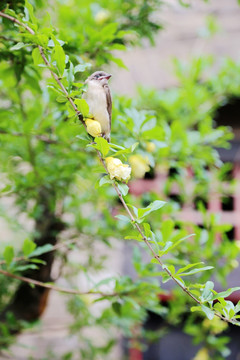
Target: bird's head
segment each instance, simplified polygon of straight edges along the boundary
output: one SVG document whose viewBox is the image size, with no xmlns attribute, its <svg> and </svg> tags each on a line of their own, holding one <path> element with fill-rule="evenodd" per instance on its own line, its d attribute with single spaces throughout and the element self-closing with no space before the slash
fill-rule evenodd
<svg viewBox="0 0 240 360">
<path fill-rule="evenodd" d="M 103 71 L 97 71 L 95 72 L 89 76 L 87 80 L 86 81 L 87 84 L 89 81 L 96 81 L 100 83 L 102 85 L 106 84 L 112 75 L 107 73 Z"/>
</svg>

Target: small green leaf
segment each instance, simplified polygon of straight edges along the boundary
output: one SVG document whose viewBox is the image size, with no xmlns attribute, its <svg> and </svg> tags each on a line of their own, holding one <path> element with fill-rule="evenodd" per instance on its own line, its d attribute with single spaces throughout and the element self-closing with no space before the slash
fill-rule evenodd
<svg viewBox="0 0 240 360">
<path fill-rule="evenodd" d="M 84 64 L 79 64 L 74 67 L 74 74 L 76 74 L 78 72 L 84 72 L 86 69 L 91 67 L 92 65 L 90 63 L 86 63 Z"/>
<path fill-rule="evenodd" d="M 208 266 L 200 268 L 190 270 L 189 272 L 179 274 L 182 276 L 187 276 L 191 275 L 204 271 L 210 270 L 214 268 L 213 266 Z"/>
<path fill-rule="evenodd" d="M 115 218 L 116 218 L 123 221 L 128 223 L 132 221 L 126 216 L 124 215 L 119 214 L 121 215 L 116 215 Z"/>
<path fill-rule="evenodd" d="M 212 320 L 213 319 L 215 315 L 213 310 L 210 309 L 204 305 L 201 305 L 201 309 L 205 314 L 209 320 Z"/>
<path fill-rule="evenodd" d="M 129 188 L 126 184 L 121 183 L 117 183 L 117 186 L 122 195 L 125 196 L 128 194 Z"/>
<path fill-rule="evenodd" d="M 57 102 L 62 103 L 66 103 L 68 101 L 65 95 L 59 95 L 56 99 Z"/>
<path fill-rule="evenodd" d="M 197 262 L 199 263 L 189 264 L 184 267 L 179 269 L 177 272 L 178 275 L 189 269 L 198 265 L 205 264 L 202 262 Z"/>
<path fill-rule="evenodd" d="M 20 42 L 16 44 L 10 48 L 10 51 L 13 51 L 18 50 L 27 46 L 29 46 L 29 44 L 26 44 L 22 42 Z"/>
<path fill-rule="evenodd" d="M 41 64 L 44 64 L 44 62 L 40 53 L 39 49 L 37 48 L 35 48 L 32 52 L 32 56 L 34 64 L 35 65 L 37 66 Z"/>
<path fill-rule="evenodd" d="M 28 264 L 24 265 L 20 265 L 15 267 L 14 270 L 15 271 L 22 271 L 20 272 L 25 271 L 30 269 L 33 270 L 37 270 L 38 268 L 38 266 L 34 264 Z"/>
<path fill-rule="evenodd" d="M 52 55 L 52 61 L 56 61 L 57 67 L 59 71 L 59 74 L 62 76 L 63 73 L 66 65 L 65 63 L 65 59 L 66 59 L 65 53 L 63 49 L 60 45 L 56 45 L 53 50 Z"/>
<path fill-rule="evenodd" d="M 151 237 L 152 233 L 151 228 L 149 223 L 143 223 L 144 232 L 146 237 L 149 238 Z"/>
<path fill-rule="evenodd" d="M 9 246 L 5 247 L 3 254 L 3 256 L 8 266 L 10 265 L 14 257 L 14 248 L 12 246 L 8 245 Z"/>
<path fill-rule="evenodd" d="M 81 99 L 75 99 L 74 103 L 75 103 L 79 111 L 80 111 L 84 118 L 86 118 L 89 114 L 89 106 L 86 101 L 87 100 Z"/>
<path fill-rule="evenodd" d="M 30 255 L 30 257 L 36 257 L 48 252 L 52 251 L 53 247 L 53 245 L 49 244 L 45 244 L 45 245 L 37 247 Z"/>
<path fill-rule="evenodd" d="M 27 11 L 28 12 L 30 19 L 33 24 L 37 25 L 37 19 L 34 14 L 34 10 L 32 4 L 30 3 L 26 0 L 25 1 L 25 15 Z"/>
<path fill-rule="evenodd" d="M 96 144 L 91 145 L 91 146 L 100 151 L 104 158 L 105 157 L 108 153 L 110 149 L 109 142 L 108 144 L 107 140 L 101 137 L 96 137 L 94 140 Z"/>
<path fill-rule="evenodd" d="M 22 249 L 24 256 L 26 256 L 26 257 L 32 253 L 35 249 L 37 245 L 31 240 L 27 238 L 26 240 L 25 238 Z"/>
<path fill-rule="evenodd" d="M 152 202 L 148 207 L 144 208 L 139 208 L 138 211 L 138 218 L 140 219 L 148 215 L 152 212 L 157 210 L 163 207 L 166 203 L 165 201 L 155 200 L 157 201 Z"/>
<path fill-rule="evenodd" d="M 118 302 L 113 302 L 112 304 L 112 308 L 117 315 L 121 315 L 121 304 Z"/>
<path fill-rule="evenodd" d="M 108 176 L 104 176 L 100 179 L 99 183 L 99 187 L 103 186 L 103 185 L 111 183 L 109 184 L 112 184 L 113 183 L 113 179 L 112 181 Z"/>
<path fill-rule="evenodd" d="M 203 311 L 209 320 L 212 320 L 213 319 L 215 314 L 214 311 L 204 305 L 199 305 L 201 306 L 195 306 L 191 307 L 191 311 L 194 312 L 199 311 Z"/>
<path fill-rule="evenodd" d="M 233 292 L 238 291 L 240 290 L 240 287 L 233 287 L 235 288 L 231 288 L 225 291 L 219 293 L 214 296 L 213 296 L 211 300 L 215 300 L 219 298 L 223 298 L 227 297 L 233 293 Z"/>
<path fill-rule="evenodd" d="M 195 234 L 192 234 L 188 235 L 184 237 L 173 243 L 174 242 L 169 241 L 165 244 L 164 248 L 160 251 L 159 255 L 161 256 L 168 253 L 170 251 L 176 247 L 182 242 L 190 237 L 194 235 Z"/>
</svg>

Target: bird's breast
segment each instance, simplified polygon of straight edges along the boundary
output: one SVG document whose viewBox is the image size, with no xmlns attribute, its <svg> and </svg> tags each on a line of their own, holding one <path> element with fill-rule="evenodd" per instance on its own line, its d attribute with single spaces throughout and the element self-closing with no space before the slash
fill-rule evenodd
<svg viewBox="0 0 240 360">
<path fill-rule="evenodd" d="M 102 132 L 106 133 L 110 132 L 110 122 L 109 115 L 107 109 L 107 103 L 105 91 L 101 85 L 95 82 L 89 82 L 87 91 L 86 92 L 83 96 L 83 97 L 87 102 L 89 106 L 90 113 L 93 115 L 94 119 L 98 121 L 101 125 L 102 129 Z"/>
</svg>

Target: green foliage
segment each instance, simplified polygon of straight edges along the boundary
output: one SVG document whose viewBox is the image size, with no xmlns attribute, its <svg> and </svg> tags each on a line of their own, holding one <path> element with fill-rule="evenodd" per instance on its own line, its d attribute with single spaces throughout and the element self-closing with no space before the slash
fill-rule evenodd
<svg viewBox="0 0 240 360">
<path fill-rule="evenodd" d="M 35 240 L 44 234 L 44 227 L 55 215 L 60 220 L 64 219 L 66 227 L 79 237 L 80 247 L 87 254 L 81 263 L 68 261 L 68 251 L 61 256 L 65 280 L 74 288 L 78 274 L 86 276 L 89 284 L 89 294 L 72 296 L 68 303 L 68 309 L 74 318 L 70 331 L 78 336 L 81 345 L 78 350 L 82 359 L 111 358 L 111 351 L 117 340 L 117 331 L 131 339 L 134 329 L 146 320 L 149 311 L 159 314 L 169 325 L 176 324 L 187 313 L 186 333 L 193 329 L 194 338 L 208 345 L 212 336 L 211 349 L 223 356 L 227 353 L 226 338 L 211 335 L 212 325 L 207 329 L 205 321 L 210 319 L 216 321 L 215 314 L 235 323 L 239 318 L 239 304 L 235 305 L 224 298 L 240 288 L 234 288 L 218 293 L 214 289 L 213 276 L 226 288 L 226 277 L 235 266 L 234 259 L 240 254 L 237 244 L 227 239 L 228 225 L 220 224 L 216 215 L 207 213 L 203 205 L 199 205 L 203 220 L 204 228 L 178 220 L 179 205 L 168 200 L 172 187 L 177 186 L 184 203 L 200 194 L 207 198 L 211 182 L 223 178 L 226 165 L 217 172 L 216 168 L 222 165 L 215 147 L 227 147 L 232 135 L 229 128 L 214 126 L 215 110 L 233 96 L 240 96 L 239 81 L 240 65 L 228 59 L 216 74 L 206 79 L 204 72 L 212 66 L 214 60 L 209 58 L 195 58 L 187 65 L 174 60 L 175 73 L 180 83 L 180 87 L 162 91 L 140 88 L 135 100 L 115 95 L 113 105 L 112 144 L 99 136 L 93 140 L 86 133 L 69 101 L 70 98 L 83 118 L 90 116 L 88 103 L 81 98 L 85 80 L 91 70 L 112 62 L 124 67 L 120 59 L 115 58 L 115 50 L 125 50 L 127 45 L 138 45 L 145 36 L 153 43 L 153 35 L 161 26 L 150 17 L 162 2 L 157 0 L 143 1 L 102 0 L 95 4 L 88 0 L 67 2 L 55 0 L 50 7 L 50 15 L 42 16 L 46 6 L 43 2 L 11 4 L 4 12 L 26 24 L 14 26 L 8 19 L 2 19 L 0 27 L 5 33 L 0 49 L 0 78 L 2 105 L 0 112 L 1 173 L 3 185 L 1 197 L 11 196 L 17 214 L 12 220 L 9 209 L 0 213 L 18 237 L 11 245 L 1 246 L 1 268 L 19 276 L 27 270 L 38 269 L 44 262 L 37 257 L 54 250 L 51 244 L 37 246 Z M 160 194 L 150 192 L 138 197 L 130 194 L 128 184 L 112 181 L 99 161 L 95 149 L 104 157 L 109 156 L 117 157 L 125 161 L 133 154 L 142 155 L 159 174 L 166 174 L 175 168 L 175 175 L 168 177 Z M 134 241 L 133 263 L 136 274 L 135 281 L 127 276 L 113 276 L 96 283 L 90 277 L 104 268 L 105 255 L 98 251 L 98 245 L 105 251 L 114 246 L 112 237 Z M 1 276 L 0 309 L 5 308 L 19 283 Z M 159 302 L 159 294 L 166 292 L 164 284 L 174 278 L 177 287 L 173 289 L 174 297 L 168 309 Z M 134 221 L 121 210 L 112 189 L 115 185 L 133 213 Z M 101 346 L 92 338 L 87 337 L 84 330 L 94 328 L 104 333 L 105 344 Z M 9 339 L 9 329 L 15 326 L 14 319 L 9 319 L 1 330 L 5 339 Z M 150 259 L 142 255 L 142 250 L 148 250 L 146 242 L 151 245 L 156 255 Z M 194 323 L 198 313 L 207 315 L 195 328 Z M 198 305 L 185 295 L 186 290 L 199 300 Z M 194 173 L 190 189 L 186 185 L 189 181 L 188 168 Z M 49 74 L 53 71 L 67 92 Z M 153 152 L 149 152 L 147 144 L 151 141 L 155 146 Z M 223 236 L 220 245 L 215 242 L 216 234 Z M 225 328 L 219 322 L 216 326 L 220 334 Z M 25 214 L 25 223 L 21 222 L 19 214 Z M 63 233 L 63 240 L 68 241 L 70 235 Z M 214 31 L 214 23 L 210 21 L 209 30 Z M 36 34 L 30 34 L 25 26 L 30 27 Z M 27 226 L 28 221 L 34 224 L 31 231 Z M 140 226 L 144 236 L 140 235 L 136 226 Z M 68 352 L 63 358 L 72 359 Z M 47 61 L 43 61 L 42 51 Z M 101 311 L 96 307 L 101 303 Z M 148 335 L 140 333 L 139 337 Z"/>
</svg>

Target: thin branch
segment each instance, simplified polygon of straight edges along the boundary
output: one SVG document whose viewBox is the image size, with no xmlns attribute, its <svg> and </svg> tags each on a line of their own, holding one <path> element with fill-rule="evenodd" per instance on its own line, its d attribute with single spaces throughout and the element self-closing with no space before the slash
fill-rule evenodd
<svg viewBox="0 0 240 360">
<path fill-rule="evenodd" d="M 59 287 L 58 286 L 47 283 L 42 282 L 37 280 L 25 277 L 10 273 L 7 271 L 0 269 L 0 274 L 2 274 L 8 277 L 25 282 L 33 285 L 42 287 L 47 288 L 51 290 L 69 294 L 82 295 L 96 295 L 106 297 L 112 297 L 124 294 L 126 293 L 106 293 L 89 290 L 89 291 L 82 292 L 78 290 L 71 289 Z"/>
<path fill-rule="evenodd" d="M 187 288 L 178 281 L 164 265 L 159 257 L 152 247 L 150 243 L 146 237 L 143 232 L 130 210 L 122 196 L 122 195 L 117 186 L 113 182 L 113 186 L 122 204 L 129 216 L 136 229 L 151 252 L 162 268 L 181 289 L 198 304 L 201 305 L 201 301 L 196 298 Z M 71 105 L 76 113 L 79 119 L 82 123 L 86 130 L 86 126 L 82 116 L 79 112 L 71 97 L 70 98 L 66 89 L 60 80 L 57 74 L 52 71 L 51 66 L 45 55 L 42 47 L 39 45 L 37 45 L 43 60 L 49 69 L 52 75 L 66 96 Z M 7 18 L 17 24 L 24 27 L 28 31 L 32 34 L 35 34 L 33 30 L 13 17 L 0 12 L 0 16 Z M 227 322 L 235 324 L 235 322 L 224 317 L 220 313 L 214 312 L 216 316 Z M 97 151 L 98 156 L 106 171 L 108 174 L 108 171 L 104 160 L 101 155 L 99 151 Z M 25 281 L 30 282 L 28 278 L 17 277 L 21 280 Z M 57 287 L 52 287 L 51 285 L 47 285 L 49 288 L 60 291 Z M 7 273 L 6 276 L 16 277 L 16 275 L 11 274 Z M 74 290 L 70 293 L 76 293 Z M 4 270 L 0 270 L 1 274 Z M 69 290 L 65 291 L 69 293 Z"/>
</svg>

